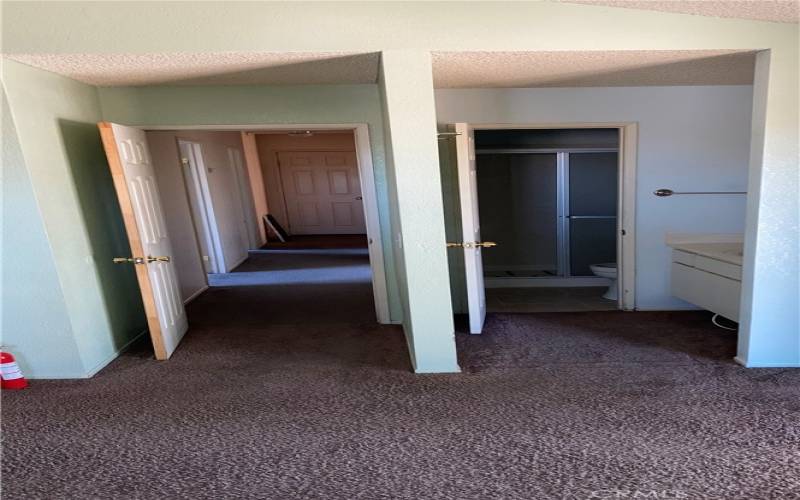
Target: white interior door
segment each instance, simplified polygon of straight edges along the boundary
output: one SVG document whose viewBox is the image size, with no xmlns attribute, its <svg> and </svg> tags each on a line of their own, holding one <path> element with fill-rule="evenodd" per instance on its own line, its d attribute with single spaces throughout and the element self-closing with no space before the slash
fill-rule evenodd
<svg viewBox="0 0 800 500">
<path fill-rule="evenodd" d="M 192 219 L 196 233 L 205 273 L 219 273 L 224 272 L 224 264 L 221 260 L 222 253 L 211 196 L 200 144 L 178 139 L 178 144 Z"/>
<path fill-rule="evenodd" d="M 486 314 L 486 305 L 479 216 L 478 203 L 474 132 L 471 126 L 465 123 L 457 123 L 454 128 L 456 133 L 456 151 L 462 225 L 463 250 L 464 254 L 470 330 L 470 334 L 481 334 Z"/>
<path fill-rule="evenodd" d="M 242 153 L 239 149 L 229 147 L 227 150 L 230 164 L 235 177 L 239 196 L 238 196 L 242 212 L 242 222 L 247 240 L 245 251 L 252 249 L 258 248 L 256 237 L 257 226 L 255 222 L 255 210 L 250 187 L 249 178 L 245 170 Z"/>
<path fill-rule="evenodd" d="M 141 292 L 156 358 L 161 360 L 170 358 L 188 328 L 187 316 L 182 302 L 172 254 L 171 244 L 168 236 L 157 184 L 145 134 L 142 130 L 105 122 L 98 124 L 118 198 L 131 248 L 131 256 L 122 256 L 114 260 L 122 265 L 134 265 Z"/>
<path fill-rule="evenodd" d="M 280 173 L 288 217 L 290 234 L 366 234 L 366 228 L 357 161 L 355 152 L 281 152 L 279 156 Z"/>
</svg>

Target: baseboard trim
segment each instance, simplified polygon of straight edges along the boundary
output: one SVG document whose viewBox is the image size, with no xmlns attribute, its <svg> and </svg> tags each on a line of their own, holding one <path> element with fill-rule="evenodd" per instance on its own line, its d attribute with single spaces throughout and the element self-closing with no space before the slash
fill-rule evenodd
<svg viewBox="0 0 800 500">
<path fill-rule="evenodd" d="M 414 368 L 414 374 L 458 374 L 463 372 L 457 364 L 453 367 L 442 368 L 434 367 L 420 367 L 418 366 Z"/>
<path fill-rule="evenodd" d="M 250 252 L 248 249 L 248 252 L 246 256 L 237 262 L 232 265 L 227 271 L 226 269 L 226 273 L 230 273 L 231 272 L 243 263 L 249 258 L 249 254 Z"/>
<path fill-rule="evenodd" d="M 748 362 L 742 358 L 738 356 L 733 358 L 735 362 L 741 365 L 746 368 L 800 368 L 800 363 L 760 363 L 748 364 Z"/>
<path fill-rule="evenodd" d="M 209 285 L 205 285 L 186 299 L 185 299 L 183 303 L 185 307 L 187 305 L 199 296 L 204 292 L 209 289 Z"/>
<path fill-rule="evenodd" d="M 143 336 L 149 334 L 149 330 L 145 329 L 134 337 L 108 357 L 93 368 L 88 370 L 84 378 L 90 378 L 92 377 L 127 350 Z"/>
<path fill-rule="evenodd" d="M 682 306 L 684 305 L 657 306 L 658 305 L 645 306 L 637 305 L 635 309 L 637 311 L 647 312 L 670 311 L 699 311 L 704 309 L 696 306 L 690 305 Z"/>
</svg>

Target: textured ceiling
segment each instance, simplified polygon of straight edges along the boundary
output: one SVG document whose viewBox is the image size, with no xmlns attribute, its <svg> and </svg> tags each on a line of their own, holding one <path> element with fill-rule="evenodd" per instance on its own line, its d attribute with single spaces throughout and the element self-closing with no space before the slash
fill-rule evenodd
<svg viewBox="0 0 800 500">
<path fill-rule="evenodd" d="M 686 85 L 752 84 L 755 54 L 731 51 L 566 51 L 562 52 L 433 52 L 433 83 L 439 88 L 610 86 Z M 11 59 L 97 86 L 133 86 L 162 84 L 183 85 L 230 85 L 245 84 L 280 85 L 376 83 L 379 65 L 379 54 L 307 53 L 236 53 L 155 54 L 60 54 L 6 55 Z"/>
<path fill-rule="evenodd" d="M 553 87 L 683 85 L 732 85 L 752 83 L 754 71 L 754 52 L 716 51 L 597 51 L 573 52 L 433 52 L 434 83 L 437 88 L 527 87 Z"/>
<path fill-rule="evenodd" d="M 800 16 L 800 0 L 559 0 L 568 3 L 577 3 L 668 12 L 690 14 L 714 17 L 734 18 L 789 23 L 798 23 Z"/>
<path fill-rule="evenodd" d="M 374 83 L 377 78 L 379 53 L 365 53 L 361 54 L 330 52 L 310 53 L 264 53 L 224 52 L 218 53 L 127 54 L 9 54 L 4 57 L 97 86 L 131 86 L 161 84 L 200 85 L 271 84 L 275 85 L 294 84 L 319 84 Z"/>
</svg>

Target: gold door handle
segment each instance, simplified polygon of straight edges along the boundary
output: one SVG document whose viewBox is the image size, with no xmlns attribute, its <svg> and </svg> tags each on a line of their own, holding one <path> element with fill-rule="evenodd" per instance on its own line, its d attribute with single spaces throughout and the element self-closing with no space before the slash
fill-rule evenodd
<svg viewBox="0 0 800 500">
<path fill-rule="evenodd" d="M 497 246 L 497 243 L 488 241 L 486 242 L 471 242 L 465 243 L 451 242 L 447 242 L 446 244 L 448 248 L 460 247 L 467 248 L 478 248 L 476 247 L 488 248 Z"/>
<path fill-rule="evenodd" d="M 159 256 L 157 257 L 149 256 L 147 257 L 147 261 L 148 263 L 157 262 L 170 262 L 171 260 L 169 256 Z"/>
<path fill-rule="evenodd" d="M 142 264 L 144 263 L 144 259 L 140 257 L 130 258 L 120 257 L 116 257 L 112 259 L 112 263 L 118 264 L 125 263 Z"/>
</svg>

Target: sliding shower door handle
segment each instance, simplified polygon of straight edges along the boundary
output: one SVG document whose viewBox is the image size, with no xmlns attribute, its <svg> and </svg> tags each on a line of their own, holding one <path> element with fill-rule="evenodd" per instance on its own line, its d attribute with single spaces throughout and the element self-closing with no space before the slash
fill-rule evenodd
<svg viewBox="0 0 800 500">
<path fill-rule="evenodd" d="M 616 216 L 598 216 L 588 215 L 584 216 L 578 215 L 569 215 L 565 217 L 568 219 L 615 219 L 618 217 Z"/>
</svg>

